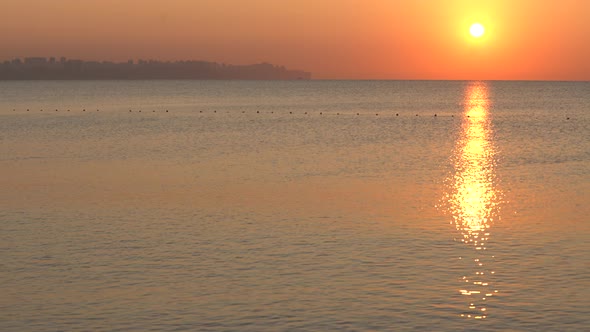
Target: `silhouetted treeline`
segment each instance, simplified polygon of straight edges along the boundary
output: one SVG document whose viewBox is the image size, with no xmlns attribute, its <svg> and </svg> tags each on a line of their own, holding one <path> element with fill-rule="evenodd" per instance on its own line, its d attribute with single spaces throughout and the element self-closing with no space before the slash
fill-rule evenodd
<svg viewBox="0 0 590 332">
<path fill-rule="evenodd" d="M 80 80 L 121 79 L 125 80 L 146 79 L 234 79 L 257 80 L 284 80 L 311 79 L 311 73 L 299 70 L 290 70 L 284 67 L 266 63 L 247 65 L 230 65 L 204 61 L 185 61 L 165 62 L 151 60 L 147 61 L 143 60 L 118 63 L 105 61 L 101 62 L 76 60 L 62 58 L 58 60 L 51 58 L 35 57 L 5 61 L 0 64 L 0 80 Z"/>
</svg>

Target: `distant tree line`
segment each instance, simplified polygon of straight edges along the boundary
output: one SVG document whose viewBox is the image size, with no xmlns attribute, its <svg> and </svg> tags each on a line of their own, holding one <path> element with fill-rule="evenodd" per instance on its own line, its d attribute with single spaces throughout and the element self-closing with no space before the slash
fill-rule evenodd
<svg viewBox="0 0 590 332">
<path fill-rule="evenodd" d="M 0 80 L 89 80 L 112 79 L 130 80 L 151 79 L 233 79 L 256 80 L 311 80 L 311 73 L 299 70 L 291 70 L 284 67 L 266 63 L 247 65 L 231 65 L 205 61 L 181 61 L 167 62 L 151 60 L 143 60 L 123 62 L 95 61 L 88 61 L 67 59 L 63 57 L 58 60 L 54 58 L 33 57 L 22 59 L 18 58 L 0 63 Z"/>
</svg>

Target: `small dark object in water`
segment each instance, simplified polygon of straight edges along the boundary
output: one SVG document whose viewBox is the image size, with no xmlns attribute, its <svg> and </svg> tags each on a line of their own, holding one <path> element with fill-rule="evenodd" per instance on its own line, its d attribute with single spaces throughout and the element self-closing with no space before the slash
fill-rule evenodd
<svg viewBox="0 0 590 332">
<path fill-rule="evenodd" d="M 169 112 L 167 109 L 166 112 Z"/>
<path fill-rule="evenodd" d="M 399 113 L 396 113 L 396 116 L 399 116 Z"/>
<path fill-rule="evenodd" d="M 434 117 L 437 117 L 437 114 L 435 112 Z"/>
</svg>

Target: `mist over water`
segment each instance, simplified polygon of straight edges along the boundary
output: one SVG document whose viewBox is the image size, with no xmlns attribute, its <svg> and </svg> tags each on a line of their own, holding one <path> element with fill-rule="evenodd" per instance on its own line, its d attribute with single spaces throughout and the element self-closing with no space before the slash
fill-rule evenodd
<svg viewBox="0 0 590 332">
<path fill-rule="evenodd" d="M 220 330 L 252 331 L 301 330 L 545 330 L 581 331 L 590 325 L 589 195 L 590 191 L 590 83 L 555 82 L 309 81 L 277 82 L 229 81 L 25 81 L 0 83 L 0 324 L 5 331 Z"/>
</svg>

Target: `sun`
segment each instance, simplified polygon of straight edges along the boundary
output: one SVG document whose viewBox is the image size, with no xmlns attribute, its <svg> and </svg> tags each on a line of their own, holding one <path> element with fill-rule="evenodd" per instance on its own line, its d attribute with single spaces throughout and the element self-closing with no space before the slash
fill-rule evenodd
<svg viewBox="0 0 590 332">
<path fill-rule="evenodd" d="M 479 38 L 483 36 L 485 32 L 485 29 L 483 25 L 479 23 L 475 23 L 471 25 L 469 31 L 472 37 L 473 36 L 475 38 Z"/>
</svg>

